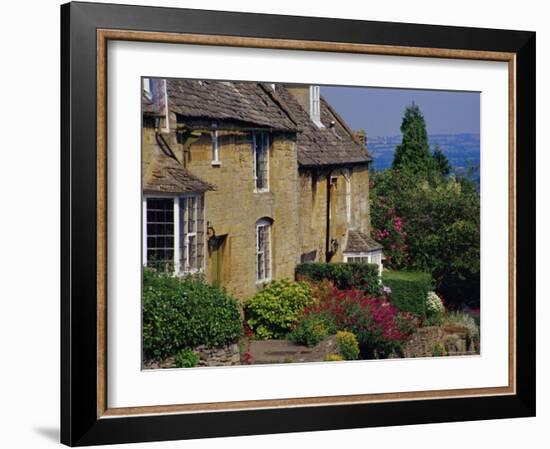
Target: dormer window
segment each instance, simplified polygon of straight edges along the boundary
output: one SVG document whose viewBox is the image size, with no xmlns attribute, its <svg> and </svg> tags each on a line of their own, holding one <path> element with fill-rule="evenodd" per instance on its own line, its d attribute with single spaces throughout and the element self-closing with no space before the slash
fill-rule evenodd
<svg viewBox="0 0 550 449">
<path fill-rule="evenodd" d="M 310 90 L 309 94 L 310 104 L 310 117 L 317 127 L 322 128 L 324 126 L 321 121 L 320 95 L 320 87 L 311 85 L 309 89 Z"/>
<path fill-rule="evenodd" d="M 143 90 L 148 98 L 151 99 L 152 99 L 152 80 L 149 78 L 143 78 Z"/>
<path fill-rule="evenodd" d="M 218 131 L 217 129 L 213 129 L 211 133 L 211 137 L 212 155 L 211 154 L 212 160 L 211 165 L 214 166 L 221 166 L 221 163 L 219 157 L 219 138 Z"/>
</svg>

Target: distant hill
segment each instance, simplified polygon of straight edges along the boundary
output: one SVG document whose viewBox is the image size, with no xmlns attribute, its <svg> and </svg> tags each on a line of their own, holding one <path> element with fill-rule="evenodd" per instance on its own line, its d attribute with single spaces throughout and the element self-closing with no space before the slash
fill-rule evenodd
<svg viewBox="0 0 550 449">
<path fill-rule="evenodd" d="M 430 148 L 434 149 L 435 145 L 439 145 L 449 160 L 453 167 L 453 172 L 459 174 L 465 174 L 470 171 L 473 180 L 479 184 L 480 144 L 480 134 L 466 133 L 461 134 L 434 134 L 428 136 Z M 374 161 L 373 165 L 375 170 L 383 170 L 391 167 L 395 148 L 402 140 L 401 134 L 396 136 L 376 137 L 369 137 L 367 145 L 369 151 Z"/>
</svg>

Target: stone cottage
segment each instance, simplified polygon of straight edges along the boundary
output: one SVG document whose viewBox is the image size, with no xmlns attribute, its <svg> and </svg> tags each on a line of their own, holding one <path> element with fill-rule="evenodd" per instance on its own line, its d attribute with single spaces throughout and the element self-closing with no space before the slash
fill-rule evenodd
<svg viewBox="0 0 550 449">
<path fill-rule="evenodd" d="M 209 282 L 218 284 L 237 297 L 251 296 L 267 281 L 293 276 L 296 265 L 303 261 L 376 263 L 382 270 L 382 247 L 370 237 L 368 154 L 364 137 L 353 132 L 339 115 L 321 96 L 319 86 L 195 80 L 144 79 L 142 99 L 143 129 L 142 144 L 143 192 L 143 265 L 161 264 L 180 275 L 202 271 Z"/>
</svg>

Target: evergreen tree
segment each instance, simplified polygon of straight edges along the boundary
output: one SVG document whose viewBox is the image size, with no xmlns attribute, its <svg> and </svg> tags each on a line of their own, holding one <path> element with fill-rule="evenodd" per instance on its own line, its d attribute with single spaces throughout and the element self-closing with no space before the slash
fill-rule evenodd
<svg viewBox="0 0 550 449">
<path fill-rule="evenodd" d="M 403 169 L 418 173 L 428 174 L 434 167 L 434 161 L 430 152 L 425 120 L 420 109 L 414 102 L 406 108 L 401 125 L 402 141 L 396 148 L 392 165 L 392 169 Z"/>
<path fill-rule="evenodd" d="M 440 145 L 436 145 L 432 154 L 433 159 L 436 170 L 444 177 L 448 175 L 451 171 L 451 165 L 448 159 L 443 152 L 439 146 Z"/>
</svg>

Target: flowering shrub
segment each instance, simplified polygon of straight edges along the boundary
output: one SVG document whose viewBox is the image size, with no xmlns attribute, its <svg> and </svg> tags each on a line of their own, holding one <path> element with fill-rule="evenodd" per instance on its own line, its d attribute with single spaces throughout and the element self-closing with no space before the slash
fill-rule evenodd
<svg viewBox="0 0 550 449">
<path fill-rule="evenodd" d="M 427 294 L 426 307 L 426 311 L 428 316 L 438 314 L 442 314 L 446 311 L 442 300 L 435 292 L 431 291 Z"/>
<path fill-rule="evenodd" d="M 243 355 L 243 362 L 246 364 L 252 364 L 252 355 L 250 351 L 245 351 Z"/>
<path fill-rule="evenodd" d="M 384 209 L 384 204 L 380 201 L 378 207 L 384 211 L 381 215 L 379 223 L 379 227 L 375 230 L 375 239 L 383 245 L 386 258 L 384 264 L 390 268 L 399 268 L 405 265 L 408 258 L 407 233 L 403 230 L 404 225 L 404 221 L 402 217 L 397 215 L 393 207 Z"/>
<path fill-rule="evenodd" d="M 304 308 L 313 301 L 312 292 L 310 286 L 305 282 L 296 282 L 286 279 L 277 281 L 273 281 L 249 300 L 246 305 L 247 323 L 258 339 L 282 338 L 287 335 L 301 316 Z"/>
<path fill-rule="evenodd" d="M 434 292 L 430 291 L 427 296 L 426 303 L 426 313 L 429 323 L 433 325 L 440 324 L 442 319 L 445 312 L 445 307 L 441 298 Z"/>
<path fill-rule="evenodd" d="M 321 317 L 325 321 L 330 334 L 339 331 L 348 331 L 353 333 L 364 350 L 380 357 L 388 356 L 392 351 L 399 349 L 403 340 L 407 337 L 407 333 L 401 330 L 398 310 L 385 298 L 367 296 L 362 290 L 351 290 L 341 291 L 329 283 L 325 282 L 316 287 L 314 291 L 317 301 L 305 309 L 304 314 L 305 319 L 311 319 L 311 316 Z"/>
<path fill-rule="evenodd" d="M 342 356 L 338 354 L 327 354 L 324 360 L 330 362 L 341 361 L 343 360 Z"/>
<path fill-rule="evenodd" d="M 408 336 L 415 332 L 419 328 L 421 324 L 421 319 L 416 315 L 410 312 L 398 312 L 397 317 L 397 324 L 398 328 L 402 335 Z"/>
</svg>

